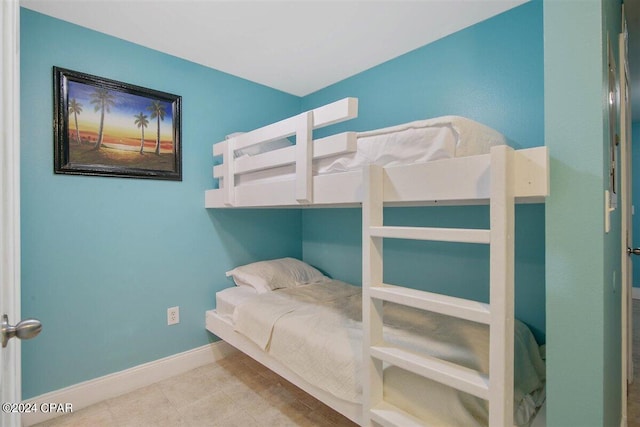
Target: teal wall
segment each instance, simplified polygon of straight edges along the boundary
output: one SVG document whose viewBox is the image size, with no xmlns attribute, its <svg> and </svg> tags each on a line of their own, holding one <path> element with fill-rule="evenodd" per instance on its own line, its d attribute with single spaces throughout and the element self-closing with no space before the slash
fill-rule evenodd
<svg viewBox="0 0 640 427">
<path fill-rule="evenodd" d="M 27 398 L 201 346 L 213 339 L 204 328 L 204 311 L 215 307 L 214 291 L 231 285 L 223 272 L 241 262 L 287 255 L 301 257 L 300 213 L 296 211 L 213 211 L 204 209 L 204 190 L 213 187 L 211 146 L 230 132 L 252 129 L 300 112 L 299 98 L 27 10 L 21 9 L 21 86 L 22 312 L 25 317 L 38 317 L 45 326 L 39 338 L 22 343 L 23 397 Z M 170 182 L 153 180 L 53 175 L 53 92 L 52 69 L 54 65 L 171 93 L 182 95 L 183 182 Z M 166 308 L 180 305 L 180 325 L 166 326 Z"/>
<path fill-rule="evenodd" d="M 620 1 L 592 0 L 583 2 L 547 1 L 544 8 L 545 62 L 545 140 L 550 152 L 551 166 L 551 194 L 546 203 L 547 368 L 547 426 L 620 426 L 621 401 L 620 370 L 620 209 L 613 213 L 611 233 L 604 233 L 604 191 L 609 186 L 608 173 L 609 145 L 607 98 L 607 41 L 610 36 L 615 48 L 621 20 Z"/>
<path fill-rule="evenodd" d="M 491 126 L 506 135 L 512 145 L 518 148 L 544 145 L 544 107 L 542 1 L 533 1 L 423 47 L 303 98 L 303 109 L 312 108 L 346 96 L 359 97 L 359 118 L 339 127 L 359 130 L 372 129 L 418 119 L 452 114 L 465 116 Z M 401 284 L 474 299 L 488 300 L 488 281 L 489 275 L 488 248 L 477 245 L 470 245 L 417 242 L 385 241 L 385 280 L 390 283 Z M 339 279 L 361 284 L 361 215 L 358 209 L 308 210 L 303 212 L 303 258 Z M 539 340 L 545 341 L 544 205 L 529 205 L 517 207 L 516 237 L 516 315 L 530 326 Z M 463 227 L 488 227 L 488 207 L 469 207 L 465 208 L 431 208 L 387 209 L 384 217 L 388 224 L 403 224 Z"/>
</svg>

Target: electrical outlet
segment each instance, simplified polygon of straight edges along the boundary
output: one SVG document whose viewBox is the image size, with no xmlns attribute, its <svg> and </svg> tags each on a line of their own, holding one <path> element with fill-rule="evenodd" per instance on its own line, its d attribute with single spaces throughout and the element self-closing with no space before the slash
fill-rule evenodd
<svg viewBox="0 0 640 427">
<path fill-rule="evenodd" d="M 179 319 L 179 308 L 180 307 L 176 306 L 175 307 L 171 307 L 167 309 L 167 325 L 171 325 L 178 324 L 180 320 Z"/>
</svg>

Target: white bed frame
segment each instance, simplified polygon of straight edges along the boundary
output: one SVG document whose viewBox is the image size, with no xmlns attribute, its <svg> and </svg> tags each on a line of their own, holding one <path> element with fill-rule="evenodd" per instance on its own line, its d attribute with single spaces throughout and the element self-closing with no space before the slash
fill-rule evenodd
<svg viewBox="0 0 640 427">
<path fill-rule="evenodd" d="M 221 188 L 206 191 L 205 206 L 209 208 L 234 207 L 308 207 L 363 206 L 363 295 L 364 361 L 368 364 L 363 380 L 363 406 L 355 405 L 336 398 L 306 382 L 233 330 L 232 326 L 213 311 L 207 313 L 207 329 L 359 424 L 369 426 L 374 422 L 386 426 L 421 425 L 421 421 L 383 401 L 382 364 L 389 363 L 489 401 L 489 426 L 513 426 L 514 270 L 514 203 L 542 203 L 549 192 L 548 155 L 546 147 L 515 150 L 507 146 L 492 147 L 490 154 L 440 160 L 426 163 L 390 167 L 370 166 L 361 171 L 312 176 L 312 159 L 333 156 L 354 151 L 356 147 L 356 133 L 348 132 L 317 140 L 312 140 L 312 130 L 357 116 L 357 99 L 346 98 L 214 145 L 214 156 L 223 156 L 223 164 L 214 167 L 214 177 L 223 178 Z M 450 297 L 383 283 L 383 258 L 382 243 L 385 238 L 428 240 L 485 244 L 490 245 L 490 304 Z M 385 343 L 382 339 L 382 304 L 384 300 L 487 324 L 490 328 L 490 376 L 434 358 L 421 357 Z M 391 206 L 490 204 L 490 228 L 486 230 L 383 226 L 383 206 Z M 277 181 L 235 185 L 236 175 L 295 163 L 296 177 Z M 296 134 L 296 145 L 245 158 L 234 159 L 234 151 Z"/>
<path fill-rule="evenodd" d="M 254 359 L 285 379 L 300 388 L 325 404 L 358 424 L 362 425 L 362 406 L 357 404 L 340 399 L 308 382 L 284 365 L 270 356 L 254 343 L 243 335 L 235 331 L 233 326 L 228 319 L 218 315 L 215 310 L 210 310 L 206 312 L 206 328 L 220 338 L 231 345 Z"/>
</svg>

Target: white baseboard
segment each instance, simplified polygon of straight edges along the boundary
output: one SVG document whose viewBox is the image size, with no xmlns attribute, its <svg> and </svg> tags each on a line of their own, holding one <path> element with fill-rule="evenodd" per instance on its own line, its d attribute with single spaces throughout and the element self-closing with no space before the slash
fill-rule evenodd
<svg viewBox="0 0 640 427">
<path fill-rule="evenodd" d="M 24 401 L 26 402 L 45 403 L 72 404 L 74 412 L 91 405 L 135 390 L 216 361 L 236 352 L 235 348 L 223 341 L 217 342 L 118 372 L 47 393 Z M 51 419 L 62 414 L 40 412 L 24 414 L 22 418 L 22 426 L 27 427 Z"/>
<path fill-rule="evenodd" d="M 638 287 L 633 287 L 632 290 L 632 298 L 635 299 L 640 299 L 640 288 Z"/>
</svg>

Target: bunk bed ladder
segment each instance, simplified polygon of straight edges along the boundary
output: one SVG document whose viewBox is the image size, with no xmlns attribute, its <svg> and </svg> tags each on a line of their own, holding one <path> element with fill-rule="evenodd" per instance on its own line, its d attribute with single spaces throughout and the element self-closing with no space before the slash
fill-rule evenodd
<svg viewBox="0 0 640 427">
<path fill-rule="evenodd" d="M 411 227 L 387 227 L 383 225 L 384 169 L 372 164 L 364 172 L 363 223 L 363 322 L 364 332 L 363 425 L 403 426 L 422 425 L 420 421 L 383 400 L 383 363 L 387 363 L 439 382 L 489 401 L 489 426 L 494 427 L 513 426 L 514 288 L 514 211 L 512 149 L 506 145 L 491 148 L 490 175 L 490 230 Z M 490 304 L 442 295 L 383 283 L 383 238 L 391 238 L 485 244 L 490 244 Z M 388 301 L 490 325 L 490 363 L 488 375 L 439 359 L 414 353 L 385 343 L 383 337 L 382 301 Z"/>
</svg>

